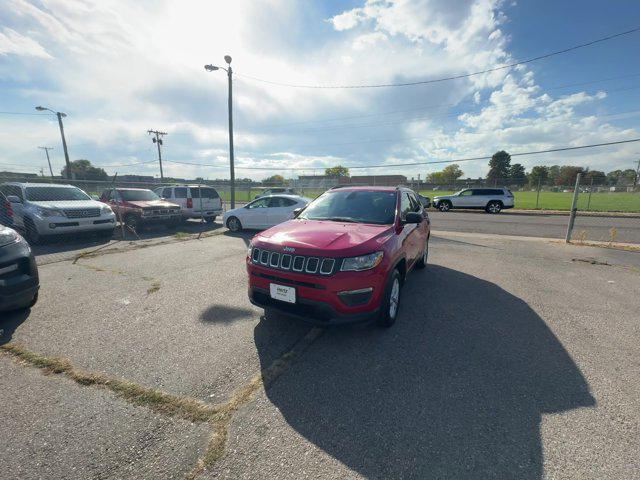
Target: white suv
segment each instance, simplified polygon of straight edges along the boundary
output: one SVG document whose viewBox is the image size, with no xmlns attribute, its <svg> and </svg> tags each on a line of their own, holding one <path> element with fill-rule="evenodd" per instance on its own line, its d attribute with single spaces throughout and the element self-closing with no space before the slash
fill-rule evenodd
<svg viewBox="0 0 640 480">
<path fill-rule="evenodd" d="M 12 183 L 1 184 L 0 189 L 11 204 L 14 214 L 15 227 L 23 230 L 28 240 L 34 244 L 41 243 L 47 236 L 66 233 L 95 232 L 101 236 L 110 238 L 115 228 L 115 215 L 109 206 L 94 200 L 82 190 L 72 185 L 65 185 L 41 183 Z"/>
<path fill-rule="evenodd" d="M 507 188 L 474 188 L 462 190 L 452 195 L 442 196 L 437 196 L 433 198 L 433 206 L 443 212 L 446 212 L 454 208 L 469 209 L 483 209 L 488 213 L 496 214 L 505 209 L 514 208 L 514 197 L 511 191 Z"/>
<path fill-rule="evenodd" d="M 183 219 L 204 217 L 207 222 L 214 222 L 217 216 L 223 213 L 222 203 L 219 194 L 214 188 L 209 186 L 187 185 L 177 185 L 157 188 L 153 191 L 162 198 L 173 203 L 180 205 L 183 217 Z"/>
</svg>

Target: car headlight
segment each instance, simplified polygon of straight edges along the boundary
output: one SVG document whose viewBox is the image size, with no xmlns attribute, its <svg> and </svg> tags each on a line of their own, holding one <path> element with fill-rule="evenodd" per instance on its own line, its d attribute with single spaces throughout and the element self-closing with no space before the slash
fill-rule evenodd
<svg viewBox="0 0 640 480">
<path fill-rule="evenodd" d="M 2 246 L 18 242 L 22 238 L 19 233 L 12 229 L 5 228 L 0 225 L 0 246 Z"/>
<path fill-rule="evenodd" d="M 39 216 L 43 217 L 47 217 L 60 216 L 64 217 L 66 216 L 62 210 L 52 208 L 38 207 L 36 211 Z"/>
<path fill-rule="evenodd" d="M 247 253 L 247 257 L 251 257 L 252 251 L 253 246 L 251 242 L 248 247 Z"/>
<path fill-rule="evenodd" d="M 105 215 L 113 213 L 112 209 L 107 205 L 103 205 L 101 208 L 101 215 Z"/>
<path fill-rule="evenodd" d="M 382 251 L 360 256 L 347 258 L 344 259 L 341 267 L 341 271 L 359 271 L 366 270 L 374 268 L 379 265 L 383 258 L 383 252 Z"/>
</svg>

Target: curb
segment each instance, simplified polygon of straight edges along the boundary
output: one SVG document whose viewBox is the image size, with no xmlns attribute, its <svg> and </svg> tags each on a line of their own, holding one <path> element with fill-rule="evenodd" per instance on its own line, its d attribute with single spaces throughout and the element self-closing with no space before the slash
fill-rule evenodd
<svg viewBox="0 0 640 480">
<path fill-rule="evenodd" d="M 501 211 L 501 214 L 508 215 L 537 216 L 569 216 L 570 211 L 550 210 L 530 210 L 509 209 Z M 619 218 L 640 218 L 640 212 L 608 212 L 586 211 L 577 210 L 577 216 L 588 217 Z M 446 213 L 449 213 L 459 211 L 459 212 L 470 213 L 485 214 L 484 210 L 468 209 L 455 209 Z"/>
</svg>

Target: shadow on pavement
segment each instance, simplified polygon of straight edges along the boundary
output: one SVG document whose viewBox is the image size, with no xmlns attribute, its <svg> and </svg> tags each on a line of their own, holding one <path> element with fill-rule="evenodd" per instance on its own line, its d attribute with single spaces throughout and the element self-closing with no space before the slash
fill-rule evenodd
<svg viewBox="0 0 640 480">
<path fill-rule="evenodd" d="M 0 346 L 10 342 L 15 331 L 24 321 L 26 321 L 30 314 L 30 309 L 22 309 L 18 310 L 5 312 L 0 312 Z"/>
<path fill-rule="evenodd" d="M 473 479 L 500 478 L 539 479 L 543 477 L 543 454 L 540 435 L 541 415 L 596 405 L 586 380 L 559 341 L 541 318 L 523 301 L 494 284 L 463 273 L 431 264 L 426 270 L 412 273 L 403 291 L 403 305 L 397 324 L 390 329 L 331 329 L 326 331 L 289 370 L 266 388 L 266 394 L 293 429 L 336 459 L 366 478 Z M 256 325 L 254 336 L 263 369 L 273 357 L 269 347 L 270 339 L 288 325 L 267 319 Z"/>
<path fill-rule="evenodd" d="M 248 246 L 252 238 L 261 231 L 255 230 L 244 230 L 240 232 L 235 232 L 228 231 L 224 232 L 224 235 L 235 238 L 241 238 L 247 246 Z"/>
<path fill-rule="evenodd" d="M 201 321 L 208 323 L 231 323 L 237 321 L 242 321 L 253 320 L 253 311 L 243 308 L 231 307 L 224 305 L 212 305 L 200 314 Z"/>
</svg>

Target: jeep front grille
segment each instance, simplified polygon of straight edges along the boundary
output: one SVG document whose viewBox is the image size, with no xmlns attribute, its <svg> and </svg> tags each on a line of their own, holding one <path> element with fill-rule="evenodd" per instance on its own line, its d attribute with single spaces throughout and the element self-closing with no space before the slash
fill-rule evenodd
<svg viewBox="0 0 640 480">
<path fill-rule="evenodd" d="M 261 249 L 254 247 L 251 253 L 251 263 L 258 264 L 269 268 L 281 270 L 288 270 L 301 273 L 329 275 L 335 273 L 338 262 L 333 258 L 326 258 L 311 256 L 292 255 Z"/>
</svg>

